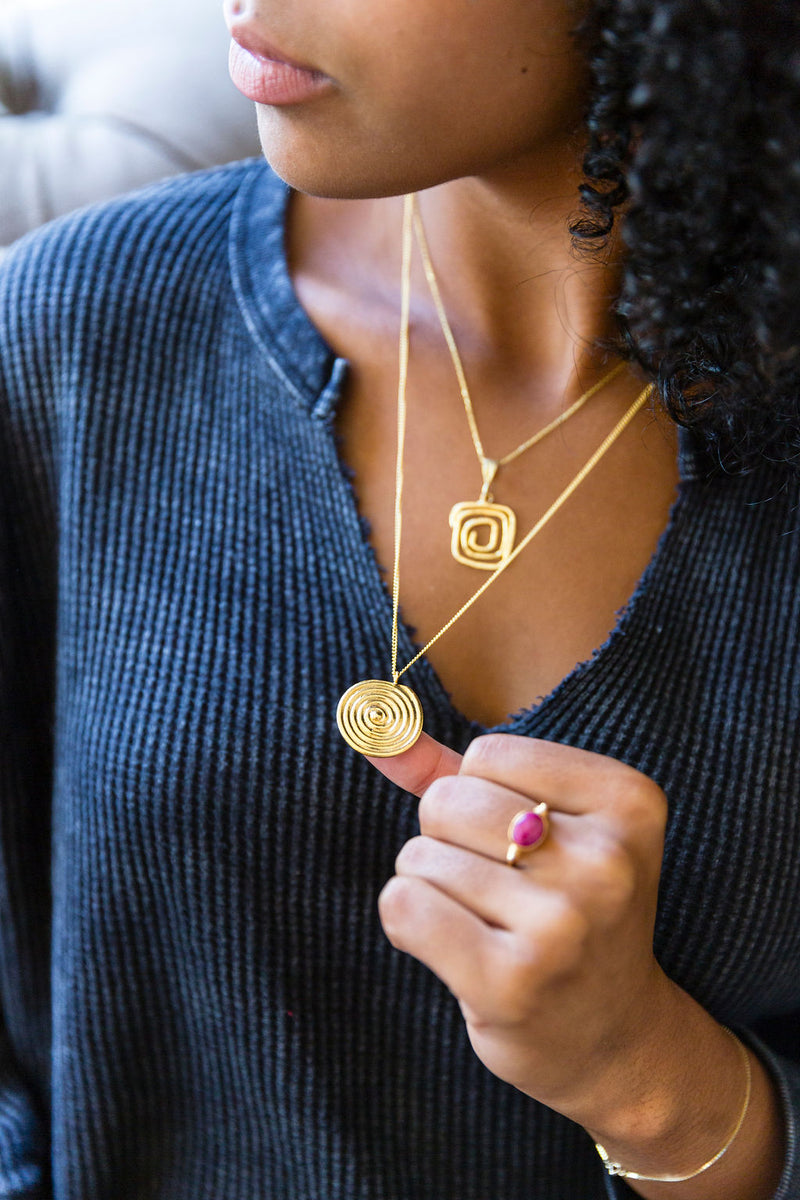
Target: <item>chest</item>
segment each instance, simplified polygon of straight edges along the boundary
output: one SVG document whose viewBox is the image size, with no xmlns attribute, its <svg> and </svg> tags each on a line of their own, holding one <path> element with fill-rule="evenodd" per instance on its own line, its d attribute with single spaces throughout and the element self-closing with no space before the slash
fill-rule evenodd
<svg viewBox="0 0 800 1200">
<path fill-rule="evenodd" d="M 73 890 L 108 887 L 149 854 L 169 849 L 164 885 L 185 899 L 187 927 L 216 938 L 204 881 L 221 880 L 259 912 L 266 883 L 293 909 L 303 961 L 314 961 L 321 946 L 343 939 L 352 914 L 374 927 L 374 900 L 403 841 L 415 832 L 415 804 L 384 784 L 340 741 L 334 717 L 338 696 L 356 679 L 387 676 L 392 601 L 359 517 L 359 478 L 353 492 L 329 424 L 290 408 L 280 394 L 267 406 L 256 380 L 245 434 L 240 395 L 234 420 L 210 418 L 204 455 L 160 467 L 132 435 L 125 464 L 112 472 L 96 445 L 81 449 L 70 469 L 82 482 L 63 518 L 61 568 L 63 655 L 58 685 L 60 743 L 56 810 L 63 865 L 58 885 L 66 903 Z M 686 482 L 657 556 L 602 651 L 514 721 L 513 732 L 572 743 L 619 758 L 654 778 L 666 791 L 671 807 L 657 945 L 667 971 L 727 1018 L 784 1009 L 799 999 L 791 965 L 800 957 L 800 885 L 795 865 L 800 849 L 800 739 L 798 552 L 776 512 L 733 481 L 710 489 Z M 428 654 L 410 673 L 432 735 L 460 750 L 478 731 L 449 699 L 450 680 Z M 319 894 L 347 897 L 320 914 L 305 883 L 310 841 Z M 521 657 L 520 642 L 505 643 L 508 627 L 489 643 L 502 663 Z M 464 638 L 488 679 L 493 666 L 483 644 Z M 92 846 L 99 836 L 109 845 L 101 884 Z M 418 503 L 417 540 L 426 538 L 430 508 Z M 400 628 L 401 663 L 415 653 L 406 625 Z M 121 862 L 142 836 L 148 845 L 145 857 Z M 441 487 L 444 509 L 454 489 Z"/>
<path fill-rule="evenodd" d="M 653 554 L 666 525 L 677 484 L 676 434 L 647 410 L 638 416 L 512 564 L 426 653 L 457 706 L 472 719 L 491 726 L 547 694 L 575 667 L 605 642 Z M 453 505 L 479 501 L 481 473 L 461 403 L 435 374 L 422 372 L 409 380 L 399 565 L 401 613 L 419 646 L 428 644 L 485 582 L 491 572 L 458 562 L 453 552 Z M 390 381 L 359 374 L 351 379 L 339 416 L 343 458 L 354 473 L 355 500 L 367 522 L 376 558 L 390 576 L 394 557 L 396 408 Z M 516 527 L 513 544 L 517 544 L 568 491 L 626 406 L 611 395 L 499 470 L 492 486 L 493 500 L 511 510 Z M 500 458 L 519 442 L 524 416 L 497 412 L 484 421 L 482 433 L 487 453 Z M 482 546 L 493 534 L 481 516 L 474 535 Z M 464 520 L 476 520 L 472 507 Z"/>
</svg>

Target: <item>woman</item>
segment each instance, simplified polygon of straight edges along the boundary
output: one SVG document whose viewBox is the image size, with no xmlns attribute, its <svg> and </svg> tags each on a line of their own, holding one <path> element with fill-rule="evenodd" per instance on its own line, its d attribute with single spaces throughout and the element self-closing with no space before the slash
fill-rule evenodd
<svg viewBox="0 0 800 1200">
<path fill-rule="evenodd" d="M 800 1101 L 796 796 L 800 785 L 796 387 L 799 16 L 793 8 L 700 0 L 414 2 L 275 5 L 231 2 L 232 78 L 255 101 L 266 159 L 174 183 L 65 221 L 18 247 L 2 271 L 3 490 L 9 515 L 3 557 L 3 1167 L 8 1195 L 78 1197 L 585 1199 L 613 1196 L 790 1200 L 800 1189 L 796 1128 Z M 386 743 L 396 706 L 412 728 Z"/>
</svg>

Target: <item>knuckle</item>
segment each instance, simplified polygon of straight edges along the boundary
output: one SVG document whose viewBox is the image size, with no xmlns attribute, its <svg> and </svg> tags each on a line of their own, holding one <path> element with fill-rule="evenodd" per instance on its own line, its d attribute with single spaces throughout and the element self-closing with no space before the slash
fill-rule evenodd
<svg viewBox="0 0 800 1200">
<path fill-rule="evenodd" d="M 549 988 L 560 988 L 570 984 L 583 975 L 587 961 L 586 946 L 586 937 L 582 928 L 576 931 L 576 937 L 549 943 L 542 955 L 542 973 L 543 983 Z"/>
<path fill-rule="evenodd" d="M 585 961 L 592 936 L 592 922 L 587 914 L 567 894 L 555 894 L 550 897 L 548 920 L 541 924 L 536 939 L 535 962 L 537 974 L 543 984 L 551 985 L 574 976 Z"/>
<path fill-rule="evenodd" d="M 508 1025 L 523 1024 L 530 1015 L 536 993 L 536 983 L 538 972 L 538 955 L 523 949 L 516 949 L 508 955 L 507 961 L 501 974 L 493 978 L 491 995 L 492 1001 L 490 1010 L 483 1014 L 486 1019 Z"/>
<path fill-rule="evenodd" d="M 485 734 L 474 739 L 468 746 L 464 754 L 462 764 L 462 770 L 467 773 L 481 775 L 488 769 L 495 765 L 502 754 L 504 735 L 500 734 Z"/>
<path fill-rule="evenodd" d="M 429 840 L 423 836 L 416 836 L 408 840 L 401 849 L 395 861 L 395 869 L 398 875 L 413 874 L 424 866 L 429 856 Z"/>
<path fill-rule="evenodd" d="M 627 910 L 636 902 L 639 891 L 639 873 L 633 860 L 621 848 L 617 848 L 613 856 L 607 857 L 599 884 L 606 906 L 612 906 L 617 910 Z"/>
<path fill-rule="evenodd" d="M 585 877 L 593 909 L 597 917 L 607 920 L 612 919 L 618 914 L 629 910 L 637 901 L 640 889 L 639 873 L 631 855 L 617 842 L 609 845 L 587 865 Z"/>
<path fill-rule="evenodd" d="M 615 809 L 622 816 L 629 831 L 635 836 L 649 841 L 653 838 L 662 836 L 666 825 L 668 806 L 666 795 L 658 785 L 635 772 L 628 776 L 624 776 L 618 783 L 615 793 Z"/>
<path fill-rule="evenodd" d="M 441 827 L 442 822 L 452 805 L 458 785 L 458 776 L 443 776 L 436 779 L 425 791 L 419 801 L 418 813 L 421 829 L 429 832 Z"/>
<path fill-rule="evenodd" d="M 509 983 L 516 989 L 528 990 L 531 983 L 541 968 L 541 949 L 534 938 L 527 936 L 521 936 L 514 939 L 508 952 L 504 978 Z"/>
<path fill-rule="evenodd" d="M 546 943 L 548 962 L 552 971 L 560 964 L 564 967 L 571 966 L 583 957 L 592 935 L 592 923 L 588 913 L 576 904 L 571 897 L 561 896 L 557 916 L 551 927 L 551 934 Z"/>
<path fill-rule="evenodd" d="M 395 945 L 399 945 L 402 939 L 402 933 L 413 916 L 413 887 L 410 880 L 399 876 L 394 876 L 385 884 L 378 898 L 378 907 L 379 915 L 384 931 L 391 942 Z"/>
</svg>

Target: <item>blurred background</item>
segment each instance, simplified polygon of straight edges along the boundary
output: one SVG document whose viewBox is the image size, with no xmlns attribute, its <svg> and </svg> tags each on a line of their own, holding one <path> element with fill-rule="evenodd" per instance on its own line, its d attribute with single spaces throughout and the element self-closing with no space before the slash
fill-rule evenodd
<svg viewBox="0 0 800 1200">
<path fill-rule="evenodd" d="M 228 37 L 222 14 L 222 0 L 0 0 L 0 252 L 25 232 L 69 210 L 181 172 L 191 171 L 260 153 L 253 104 L 237 93 L 227 74 Z"/>
</svg>

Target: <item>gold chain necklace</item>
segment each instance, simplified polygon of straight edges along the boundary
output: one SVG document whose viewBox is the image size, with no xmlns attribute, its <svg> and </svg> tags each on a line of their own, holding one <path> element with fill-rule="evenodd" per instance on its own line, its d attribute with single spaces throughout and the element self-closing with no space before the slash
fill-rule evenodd
<svg viewBox="0 0 800 1200">
<path fill-rule="evenodd" d="M 588 401 L 621 373 L 626 364 L 620 362 L 553 420 L 502 457 L 493 460 L 485 453 L 461 359 L 441 296 L 416 196 L 406 196 L 406 205 L 412 209 L 415 235 L 430 292 L 455 371 L 473 445 L 481 471 L 482 486 L 479 498 L 476 502 L 459 502 L 452 507 L 449 517 L 451 531 L 451 554 L 458 563 L 474 568 L 493 571 L 506 558 L 513 548 L 516 535 L 516 514 L 509 506 L 494 503 L 491 489 L 499 469 L 511 463 L 579 412 Z"/>
<path fill-rule="evenodd" d="M 340 698 L 336 715 L 338 727 L 346 742 L 358 752 L 375 757 L 390 757 L 412 747 L 422 730 L 422 708 L 416 692 L 398 681 L 473 605 L 522 552 L 569 498 L 598 463 L 649 398 L 653 390 L 652 384 L 645 387 L 600 445 L 557 498 L 517 545 L 513 548 L 485 581 L 406 665 L 398 669 L 399 600 L 404 448 L 407 410 L 406 394 L 409 353 L 409 324 L 411 261 L 413 233 L 413 206 L 407 202 L 404 211 L 402 249 L 401 306 L 397 416 L 397 447 L 395 484 L 391 651 L 391 681 L 371 679 L 353 684 Z"/>
</svg>

